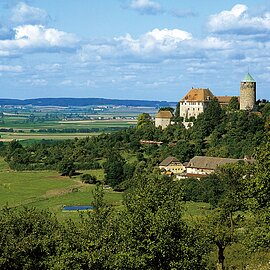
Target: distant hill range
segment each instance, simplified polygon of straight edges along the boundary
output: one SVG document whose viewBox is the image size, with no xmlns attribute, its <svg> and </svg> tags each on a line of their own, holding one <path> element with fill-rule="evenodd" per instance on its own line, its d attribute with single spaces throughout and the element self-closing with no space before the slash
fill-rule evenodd
<svg viewBox="0 0 270 270">
<path fill-rule="evenodd" d="M 139 100 L 121 100 L 115 99 L 93 98 L 38 98 L 34 99 L 27 99 L 23 100 L 15 99 L 0 99 L 0 105 L 15 105 L 13 106 L 19 105 L 46 106 L 56 106 L 65 107 L 74 106 L 107 105 L 123 106 L 146 107 L 159 107 L 176 106 L 176 102 L 159 101 Z"/>
</svg>

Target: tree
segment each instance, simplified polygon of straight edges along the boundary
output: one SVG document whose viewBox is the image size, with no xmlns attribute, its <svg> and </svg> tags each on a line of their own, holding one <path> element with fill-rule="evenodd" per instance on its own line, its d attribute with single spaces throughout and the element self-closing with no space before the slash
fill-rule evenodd
<svg viewBox="0 0 270 270">
<path fill-rule="evenodd" d="M 176 106 L 175 113 L 175 118 L 180 118 L 180 102 L 178 102 Z"/>
<path fill-rule="evenodd" d="M 105 173 L 105 177 L 106 181 L 110 186 L 114 188 L 115 187 L 123 181 L 124 177 L 124 168 L 125 160 L 121 157 L 120 153 L 116 152 L 111 152 L 107 158 L 107 160 L 103 165 Z"/>
<path fill-rule="evenodd" d="M 208 239 L 209 244 L 214 244 L 218 249 L 217 270 L 224 270 L 224 263 L 225 259 L 224 252 L 225 248 L 233 242 L 235 238 L 234 230 L 231 230 L 229 217 L 227 213 L 224 209 L 218 208 L 214 210 L 208 215 L 199 220 L 198 229 L 204 231 L 202 232 Z"/>
<path fill-rule="evenodd" d="M 83 174 L 81 177 L 81 179 L 83 183 L 92 184 L 96 184 L 97 180 L 96 176 L 95 175 L 87 174 Z"/>
<path fill-rule="evenodd" d="M 150 114 L 146 113 L 143 113 L 139 115 L 137 119 L 137 128 L 141 128 L 147 126 L 153 126 L 152 118 L 151 118 Z"/>
<path fill-rule="evenodd" d="M 261 111 L 263 116 L 265 119 L 269 118 L 270 114 L 270 103 L 268 102 L 269 103 L 265 103 L 260 110 Z"/>
<path fill-rule="evenodd" d="M 63 161 L 59 163 L 59 172 L 61 175 L 62 176 L 67 176 L 72 177 L 75 173 L 75 166 L 72 160 L 63 160 Z"/>
<path fill-rule="evenodd" d="M 245 180 L 247 178 L 253 173 L 253 168 L 252 164 L 246 164 L 243 162 L 239 162 L 235 164 L 227 164 L 223 166 L 219 169 L 217 173 L 219 177 L 219 179 L 222 184 L 224 192 L 221 196 L 218 205 L 228 213 L 230 220 L 232 231 L 234 228 L 234 223 L 233 214 L 237 211 L 242 211 L 246 210 L 246 204 L 247 194 L 245 186 L 246 185 Z"/>
<path fill-rule="evenodd" d="M 14 209 L 4 208 L 0 213 L 0 269 L 7 270 L 16 270 L 27 269 L 31 270 L 38 269 L 51 269 L 48 266 L 52 257 L 56 256 L 57 252 L 57 247 L 61 245 L 60 226 L 55 217 L 46 211 L 39 211 L 32 208 Z"/>
<path fill-rule="evenodd" d="M 207 251 L 207 247 L 202 245 L 201 240 L 194 229 L 190 227 L 181 219 L 182 207 L 181 188 L 177 183 L 167 178 L 159 177 L 156 175 L 145 175 L 134 179 L 134 186 L 126 195 L 124 201 L 124 209 L 119 218 L 119 236 L 117 244 L 118 250 L 117 254 L 113 255 L 114 264 L 116 269 L 200 269 L 205 269 L 204 255 Z"/>
<path fill-rule="evenodd" d="M 190 178 L 181 180 L 180 184 L 183 189 L 185 202 L 186 201 L 205 202 L 210 204 L 212 208 L 216 208 L 218 205 L 220 199 L 224 192 L 224 187 L 217 174 L 210 174 L 210 175 L 203 178 L 199 180 L 194 178 Z"/>
<path fill-rule="evenodd" d="M 172 121 L 174 121 L 176 123 L 182 123 L 183 121 L 183 117 L 180 117 L 180 102 L 178 102 L 176 107 L 174 117 L 173 116 Z"/>
<path fill-rule="evenodd" d="M 170 107 L 163 107 L 159 109 L 159 113 L 161 111 L 169 111 L 173 114 L 171 115 L 174 115 L 174 108 Z"/>
<path fill-rule="evenodd" d="M 233 96 L 230 100 L 228 106 L 228 110 L 233 111 L 239 110 L 240 106 L 240 104 L 238 98 L 239 97 Z"/>
<path fill-rule="evenodd" d="M 269 250 L 270 240 L 269 224 L 270 216 L 270 151 L 270 144 L 269 139 L 264 145 L 257 149 L 255 156 L 256 160 L 252 173 L 245 178 L 246 184 L 246 192 L 248 199 L 247 201 L 249 209 L 253 215 L 253 221 L 248 226 L 246 242 L 252 252 L 256 251 Z"/>
<path fill-rule="evenodd" d="M 254 201 L 254 205 L 255 209 L 270 208 L 270 180 L 269 182 L 270 176 L 270 143 L 269 141 L 258 149 L 256 155 L 255 154 L 256 162 L 253 176 L 247 179 L 247 185 L 248 191 Z"/>
<path fill-rule="evenodd" d="M 221 120 L 223 116 L 223 112 L 221 107 L 216 97 L 209 102 L 209 103 L 204 113 L 203 114 L 204 122 L 206 125 L 207 131 L 207 135 L 211 133 L 215 127 L 219 125 Z"/>
<path fill-rule="evenodd" d="M 97 184 L 93 192 L 93 200 L 91 203 L 94 209 L 88 214 L 81 215 L 81 219 L 77 222 L 73 223 L 71 220 L 66 224 L 62 225 L 62 240 L 57 252 L 57 256 L 53 257 L 49 266 L 47 269 L 53 269 L 57 270 L 64 269 L 93 270 L 100 269 L 116 269 L 114 263 L 111 259 L 117 250 L 118 248 L 116 244 L 117 229 L 116 222 L 113 217 L 111 207 L 106 202 L 104 198 L 104 192 L 102 184 Z"/>
</svg>

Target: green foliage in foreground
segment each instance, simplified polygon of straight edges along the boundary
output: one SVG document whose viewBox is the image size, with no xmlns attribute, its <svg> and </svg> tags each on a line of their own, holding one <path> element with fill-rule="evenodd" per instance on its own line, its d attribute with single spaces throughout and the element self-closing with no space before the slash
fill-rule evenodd
<svg viewBox="0 0 270 270">
<path fill-rule="evenodd" d="M 54 217 L 49 212 L 43 211 L 39 211 L 32 209 L 24 209 L 20 211 L 7 209 L 2 210 L 0 217 L 0 268 L 4 270 L 29 269 L 49 269 L 47 263 L 48 259 L 56 254 L 57 247 L 62 239 L 60 232 L 60 225 Z"/>
<path fill-rule="evenodd" d="M 267 198 L 268 189 L 260 189 L 262 184 L 267 187 L 268 160 L 269 145 L 267 144 L 256 152 L 260 163 L 253 165 L 247 165 L 242 163 L 225 166 L 217 173 L 205 187 L 209 186 L 210 195 L 215 197 L 217 209 L 204 211 L 204 215 L 190 216 L 184 212 L 186 191 L 182 182 L 174 182 L 169 178 L 164 178 L 155 174 L 149 174 L 149 170 L 143 166 L 134 172 L 136 176 L 132 178 L 121 209 L 108 206 L 104 201 L 104 193 L 99 185 L 94 192 L 94 199 L 93 204 L 96 210 L 75 223 L 61 221 L 61 227 L 57 219 L 48 213 L 30 209 L 20 211 L 7 209 L 3 210 L 0 215 L 1 224 L 1 239 L 5 239 L 0 248 L 0 269 L 32 269 L 34 264 L 41 269 L 193 269 L 203 269 L 214 270 L 218 261 L 221 269 L 243 269 L 249 265 L 256 269 L 267 269 L 269 254 L 269 207 L 262 198 Z M 40 221 L 47 225 L 49 232 L 42 226 L 36 226 Z M 221 189 L 213 190 L 218 179 Z M 29 241 L 29 248 L 25 246 L 25 241 Z M 15 242 L 21 243 L 18 250 Z M 223 191 L 217 197 L 213 195 L 218 195 L 218 190 Z M 46 223 L 39 215 L 47 219 Z M 74 180 L 66 178 L 69 182 Z M 59 199 L 64 201 L 64 196 Z M 33 252 L 35 258 L 31 257 Z M 18 268 L 15 262 L 17 259 Z"/>
<path fill-rule="evenodd" d="M 7 269 L 204 269 L 206 265 L 205 258 L 207 247 L 196 231 L 182 220 L 181 215 L 182 211 L 181 198 L 177 184 L 166 179 L 151 176 L 144 179 L 137 178 L 137 183 L 132 192 L 127 194 L 123 211 L 119 212 L 114 211 L 104 203 L 102 190 L 99 185 L 95 190 L 93 204 L 96 210 L 87 217 L 83 218 L 80 223 L 74 224 L 70 222 L 59 225 L 58 221 L 48 213 L 31 209 L 17 210 L 4 209 L 0 215 L 0 237 L 1 241 L 0 250 L 0 269 Z"/>
</svg>

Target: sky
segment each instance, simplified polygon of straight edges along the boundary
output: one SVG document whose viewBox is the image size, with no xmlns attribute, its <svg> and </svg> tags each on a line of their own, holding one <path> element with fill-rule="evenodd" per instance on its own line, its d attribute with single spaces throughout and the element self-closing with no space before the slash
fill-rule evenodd
<svg viewBox="0 0 270 270">
<path fill-rule="evenodd" d="M 44 97 L 97 97 L 121 99 L 137 99 L 178 101 L 193 87 L 210 88 L 215 95 L 239 95 L 240 82 L 249 71 L 257 83 L 257 98 L 270 100 L 270 0 L 221 1 L 207 0 L 39 0 L 0 0 L 0 97 L 22 99 Z"/>
</svg>

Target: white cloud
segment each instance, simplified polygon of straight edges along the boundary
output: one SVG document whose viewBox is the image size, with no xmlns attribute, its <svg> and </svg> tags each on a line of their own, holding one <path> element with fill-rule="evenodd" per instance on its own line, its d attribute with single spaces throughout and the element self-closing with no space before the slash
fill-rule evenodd
<svg viewBox="0 0 270 270">
<path fill-rule="evenodd" d="M 187 41 L 192 40 L 192 34 L 188 32 L 178 29 L 174 29 L 170 30 L 165 28 L 161 30 L 159 29 L 155 29 L 142 35 L 137 39 L 128 34 L 124 36 L 116 37 L 113 40 L 100 42 L 100 44 L 87 44 L 83 46 L 79 52 L 79 56 L 82 61 L 97 62 L 101 63 L 103 59 L 115 59 L 128 61 L 135 62 L 140 59 L 145 62 L 147 58 L 149 61 L 155 61 L 158 59 L 163 58 L 176 51 L 180 48 L 181 44 Z"/>
<path fill-rule="evenodd" d="M 46 28 L 41 25 L 25 25 L 14 28 L 15 34 L 14 39 L 4 40 L 0 40 L 0 57 L 2 52 L 2 54 L 12 55 L 13 54 L 20 54 L 22 50 L 35 51 L 50 51 L 70 49 L 75 47 L 78 41 L 78 40 L 74 34 L 63 32 L 53 28 Z"/>
<path fill-rule="evenodd" d="M 129 34 L 124 35 L 126 36 L 117 37 L 112 40 L 98 44 L 88 44 L 83 46 L 79 53 L 80 60 L 84 62 L 98 63 L 102 65 L 103 61 L 108 60 L 131 63 L 149 63 L 160 62 L 172 59 L 198 59 L 207 57 L 206 53 L 211 53 L 212 50 L 224 52 L 223 51 L 233 50 L 235 44 L 230 40 L 212 36 L 207 37 L 203 39 L 194 39 L 191 33 L 178 29 L 168 29 L 155 29 L 142 35 L 139 38 L 135 38 Z"/>
<path fill-rule="evenodd" d="M 154 15 L 161 12 L 162 11 L 161 6 L 159 3 L 149 0 L 133 0 L 130 5 L 130 8 L 135 10 L 141 13 L 142 14 L 150 14 Z"/>
<path fill-rule="evenodd" d="M 2 50 L 1 50 L 0 51 L 0 57 L 9 57 L 13 55 L 8 51 Z"/>
<path fill-rule="evenodd" d="M 46 11 L 42 9 L 30 6 L 23 2 L 20 2 L 13 8 L 12 13 L 11 20 L 16 23 L 21 24 L 43 24 L 47 22 L 49 17 Z"/>
<path fill-rule="evenodd" d="M 190 17 L 194 17 L 198 16 L 198 14 L 192 10 L 189 9 L 187 10 L 173 9 L 175 10 L 171 10 L 170 13 L 172 15 L 175 17 L 182 18 Z"/>
<path fill-rule="evenodd" d="M 0 72 L 14 72 L 19 73 L 23 71 L 23 70 L 22 66 L 18 65 L 14 66 L 8 65 L 0 65 Z"/>
<path fill-rule="evenodd" d="M 65 86 L 69 86 L 73 84 L 72 80 L 64 80 L 60 82 L 59 85 Z"/>
<path fill-rule="evenodd" d="M 133 39 L 131 35 L 127 34 L 123 37 L 115 38 L 115 41 L 119 42 L 122 47 L 127 50 L 133 53 L 138 54 L 152 53 L 157 51 L 162 52 L 169 52 L 174 50 L 177 48 L 178 44 L 186 40 L 192 40 L 192 34 L 188 32 L 179 29 L 175 29 L 171 30 L 165 28 L 161 30 L 155 29 L 143 35 L 138 39 Z"/>
<path fill-rule="evenodd" d="M 36 66 L 35 65 L 36 70 L 40 71 L 51 72 L 56 72 L 61 70 L 62 68 L 61 64 L 56 63 L 54 64 L 40 64 Z"/>
<path fill-rule="evenodd" d="M 47 86 L 48 84 L 47 80 L 43 79 L 35 78 L 30 78 L 32 79 L 28 79 L 21 81 L 23 82 L 31 85 L 32 86 Z"/>
<path fill-rule="evenodd" d="M 199 40 L 193 40 L 192 45 L 192 47 L 195 47 L 203 49 L 220 49 L 218 50 L 228 49 L 232 47 L 232 43 L 228 40 L 221 40 L 220 38 L 216 37 L 206 37 L 205 39 Z"/>
<path fill-rule="evenodd" d="M 248 12 L 248 8 L 246 5 L 236 4 L 230 11 L 226 10 L 214 15 L 210 16 L 208 24 L 210 31 L 218 33 L 229 33 L 243 35 L 250 35 L 265 34 L 270 32 L 270 12 L 266 12 L 260 16 L 251 16 Z"/>
<path fill-rule="evenodd" d="M 46 28 L 41 25 L 22 25 L 24 26 L 19 26 L 15 28 L 16 33 L 15 36 L 15 41 L 18 41 L 19 46 L 31 46 L 35 46 L 62 47 L 68 47 L 73 46 L 78 41 L 74 34 L 67 33 L 53 28 Z"/>
</svg>

